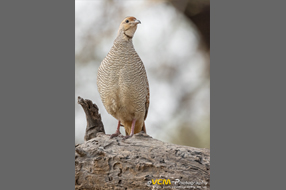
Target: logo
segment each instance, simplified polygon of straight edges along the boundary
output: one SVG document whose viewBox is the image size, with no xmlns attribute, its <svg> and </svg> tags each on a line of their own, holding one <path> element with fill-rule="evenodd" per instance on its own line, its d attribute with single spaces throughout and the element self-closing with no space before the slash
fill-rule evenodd
<svg viewBox="0 0 286 190">
<path fill-rule="evenodd" d="M 171 185 L 171 183 L 170 179 L 165 180 L 167 179 L 156 179 L 155 182 L 152 178 L 152 183 L 150 180 L 149 183 L 155 185 L 155 184 L 162 185 L 169 185 L 167 184 Z"/>
<path fill-rule="evenodd" d="M 176 185 L 176 188 L 179 184 L 180 188 L 207 188 L 208 182 L 204 181 L 192 181 L 190 182 L 186 181 L 184 182 L 179 179 L 175 179 L 175 181 L 171 181 L 170 179 L 152 179 L 152 180 L 147 182 L 147 186 L 161 186 L 165 185 L 164 186 L 168 185 L 169 186 L 171 185 L 175 187 Z"/>
</svg>

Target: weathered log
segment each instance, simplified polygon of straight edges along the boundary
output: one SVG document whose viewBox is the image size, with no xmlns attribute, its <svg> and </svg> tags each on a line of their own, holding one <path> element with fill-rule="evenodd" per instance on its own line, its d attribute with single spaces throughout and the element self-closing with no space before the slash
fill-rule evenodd
<svg viewBox="0 0 286 190">
<path fill-rule="evenodd" d="M 102 132 L 99 130 L 93 130 L 94 133 L 88 136 L 94 137 L 75 147 L 75 189 L 79 190 L 88 189 L 124 189 L 132 189 L 136 190 L 141 189 L 154 189 L 158 188 L 171 189 L 210 189 L 210 153 L 209 149 L 203 149 L 171 144 L 154 139 L 143 132 L 136 134 L 131 139 L 123 140 L 121 136 L 110 139 L 110 136 L 104 134 L 104 128 Z M 87 119 L 94 118 L 100 118 L 87 116 Z M 86 130 L 90 133 L 92 130 Z M 90 114 L 89 111 L 84 113 Z M 96 125 L 93 129 L 98 127 Z M 98 107 L 97 112 L 98 115 Z"/>
<path fill-rule="evenodd" d="M 95 137 L 97 133 L 102 132 L 105 134 L 105 132 L 103 124 L 101 120 L 101 116 L 98 111 L 99 110 L 96 104 L 93 104 L 91 100 L 80 98 L 82 97 L 78 96 L 78 104 L 80 104 L 84 110 L 84 111 L 86 115 L 87 124 L 86 131 L 84 139 L 86 141 L 91 139 Z"/>
</svg>

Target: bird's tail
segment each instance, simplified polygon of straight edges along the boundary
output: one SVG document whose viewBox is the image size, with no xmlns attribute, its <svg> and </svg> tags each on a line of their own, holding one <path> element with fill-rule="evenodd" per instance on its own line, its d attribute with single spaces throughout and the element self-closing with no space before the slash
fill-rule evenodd
<svg viewBox="0 0 286 190">
<path fill-rule="evenodd" d="M 131 131 L 131 126 L 132 128 L 131 123 L 127 123 L 123 124 L 123 125 L 125 129 L 125 133 L 126 135 L 130 135 Z M 145 122 L 143 122 L 143 126 L 141 131 L 143 131 L 147 134 L 146 131 Z M 140 131 L 137 131 L 135 127 L 134 133 L 139 133 Z M 127 125 L 130 124 L 129 126 Z M 129 127 L 126 127 L 127 126 Z"/>
</svg>

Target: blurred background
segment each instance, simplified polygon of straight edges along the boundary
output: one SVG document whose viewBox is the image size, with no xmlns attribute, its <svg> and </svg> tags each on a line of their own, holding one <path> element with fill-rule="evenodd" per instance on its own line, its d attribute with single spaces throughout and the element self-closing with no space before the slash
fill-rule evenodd
<svg viewBox="0 0 286 190">
<path fill-rule="evenodd" d="M 150 89 L 150 104 L 146 124 L 147 133 L 154 138 L 171 143 L 202 148 L 210 148 L 210 55 L 209 51 L 210 45 L 210 0 L 169 0 L 163 1 L 139 0 L 135 1 L 127 0 L 99 0 L 93 1 L 75 0 L 75 143 L 83 143 L 86 124 L 85 112 L 77 102 L 77 96 L 91 100 L 98 105 L 106 133 L 111 134 L 115 132 L 117 125 L 117 120 L 107 113 L 100 99 L 96 84 L 97 70 L 100 64 L 111 48 L 121 21 L 127 16 L 133 16 L 141 21 L 133 38 L 133 44 L 144 64 L 147 72 Z M 124 128 L 121 126 L 121 133 L 125 135 Z"/>
</svg>

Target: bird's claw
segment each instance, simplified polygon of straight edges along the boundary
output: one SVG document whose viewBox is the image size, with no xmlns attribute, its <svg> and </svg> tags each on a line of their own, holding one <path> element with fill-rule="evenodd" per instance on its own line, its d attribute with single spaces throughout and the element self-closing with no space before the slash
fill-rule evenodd
<svg viewBox="0 0 286 190">
<path fill-rule="evenodd" d="M 123 137 L 123 140 L 125 140 L 132 137 L 134 135 L 127 135 Z"/>
<path fill-rule="evenodd" d="M 120 131 L 119 133 L 115 133 L 110 136 L 110 139 L 114 138 L 112 137 L 116 137 L 120 135 L 121 135 Z"/>
</svg>

